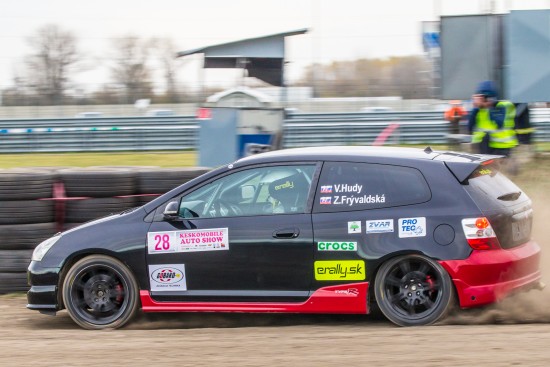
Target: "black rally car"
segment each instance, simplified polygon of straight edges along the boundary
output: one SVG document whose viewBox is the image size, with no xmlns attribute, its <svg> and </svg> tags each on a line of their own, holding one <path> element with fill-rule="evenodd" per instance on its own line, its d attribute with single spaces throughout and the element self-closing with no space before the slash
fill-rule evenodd
<svg viewBox="0 0 550 367">
<path fill-rule="evenodd" d="M 402 148 L 333 147 L 284 150 L 245 158 L 210 172 L 175 189 L 141 207 L 91 222 L 48 239 L 36 247 L 28 273 L 31 288 L 28 294 L 28 308 L 51 314 L 65 308 L 76 323 L 85 328 L 98 329 L 125 325 L 140 306 L 144 312 L 178 312 L 193 311 L 218 312 L 369 313 L 375 303 L 391 322 L 402 326 L 430 324 L 441 318 L 454 302 L 463 308 L 490 304 L 518 289 L 541 286 L 539 266 L 540 248 L 531 238 L 532 211 L 530 198 L 498 170 L 498 157 Z"/>
</svg>

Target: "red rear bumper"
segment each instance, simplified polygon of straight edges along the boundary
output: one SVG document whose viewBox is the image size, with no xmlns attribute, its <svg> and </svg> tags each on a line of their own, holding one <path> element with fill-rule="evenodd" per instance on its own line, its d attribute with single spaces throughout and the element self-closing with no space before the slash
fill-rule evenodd
<svg viewBox="0 0 550 367">
<path fill-rule="evenodd" d="M 512 249 L 487 250 L 483 251 L 473 251 L 469 258 L 462 260 L 439 261 L 441 265 L 448 271 L 455 285 L 459 299 L 460 307 L 465 308 L 489 304 L 500 300 L 516 290 L 534 285 L 540 281 L 541 275 L 539 266 L 540 260 L 540 248 L 536 242 L 530 241 Z"/>
</svg>

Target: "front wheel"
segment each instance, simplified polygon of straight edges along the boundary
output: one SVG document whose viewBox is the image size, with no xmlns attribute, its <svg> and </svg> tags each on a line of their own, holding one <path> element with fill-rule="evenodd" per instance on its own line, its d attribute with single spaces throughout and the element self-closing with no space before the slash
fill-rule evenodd
<svg viewBox="0 0 550 367">
<path fill-rule="evenodd" d="M 434 323 L 444 316 L 450 309 L 454 301 L 454 291 L 451 279 L 446 271 L 442 268 L 440 264 L 429 258 L 418 255 L 406 255 L 390 259 L 381 266 L 377 274 L 375 282 L 375 298 L 382 313 L 391 321 L 400 326 L 407 326 L 426 325 Z"/>
<path fill-rule="evenodd" d="M 121 327 L 129 321 L 136 312 L 138 305 L 138 286 L 130 270 L 121 262 L 113 258 L 102 255 L 92 255 L 80 260 L 73 265 L 68 272 L 63 283 L 63 300 L 70 316 L 78 325 L 86 329 L 94 329 L 117 328 Z"/>
</svg>

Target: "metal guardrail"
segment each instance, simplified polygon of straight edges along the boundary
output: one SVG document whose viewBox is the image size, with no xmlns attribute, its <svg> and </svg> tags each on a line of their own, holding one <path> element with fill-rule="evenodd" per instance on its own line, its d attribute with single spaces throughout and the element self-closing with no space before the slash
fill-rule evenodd
<svg viewBox="0 0 550 367">
<path fill-rule="evenodd" d="M 180 126 L 183 124 L 195 124 L 196 120 L 195 116 L 166 116 L 162 117 L 109 117 L 87 118 L 31 119 L 11 119 L 0 120 L 0 133 L 6 129 L 24 128 L 26 129 L 55 128 L 94 128 L 128 127 L 141 126 L 148 127 L 157 125 L 170 126 Z"/>
<path fill-rule="evenodd" d="M 78 130 L 36 131 L 29 133 L 19 133 L 0 135 L 0 153 L 33 152 L 67 152 L 90 151 L 129 151 L 152 150 L 195 149 L 197 144 L 196 139 L 198 126 L 178 126 L 168 127 L 164 126 L 139 128 L 133 127 L 110 129 Z"/>
<path fill-rule="evenodd" d="M 168 117 L 146 117 L 63 119 L 32 119 L 0 120 L 0 153 L 39 152 L 113 151 L 166 150 L 196 149 L 197 143 L 197 137 L 198 125 L 194 116 L 172 116 Z"/>
<path fill-rule="evenodd" d="M 348 145 L 371 144 L 382 131 L 394 122 L 400 126 L 390 138 L 391 143 L 404 143 L 408 144 L 425 143 L 442 143 L 446 141 L 445 137 L 448 132 L 448 123 L 444 121 L 422 123 L 409 121 L 369 122 L 359 122 L 351 123 L 343 121 L 341 122 L 336 121 L 324 122 L 298 123 L 291 121 L 287 121 L 285 125 L 285 130 L 284 147 L 293 147 L 323 145 Z"/>
<path fill-rule="evenodd" d="M 145 117 L 62 119 L 30 119 L 0 120 L 0 153 L 102 151 L 178 150 L 197 148 L 199 123 L 194 116 L 170 116 L 168 117 Z M 342 113 L 290 113 L 284 123 L 283 147 L 293 147 L 331 145 L 370 145 L 382 131 L 391 124 L 398 124 L 399 128 L 388 140 L 395 144 L 435 144 L 447 142 L 449 123 L 443 120 L 441 112 L 417 112 Z M 532 122 L 536 129 L 534 140 L 538 142 L 550 142 L 550 109 L 532 109 Z"/>
</svg>

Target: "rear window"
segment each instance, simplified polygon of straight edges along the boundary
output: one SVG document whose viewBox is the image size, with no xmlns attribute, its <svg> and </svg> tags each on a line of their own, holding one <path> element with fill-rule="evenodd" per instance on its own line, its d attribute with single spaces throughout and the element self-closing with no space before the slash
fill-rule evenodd
<svg viewBox="0 0 550 367">
<path fill-rule="evenodd" d="M 422 203 L 431 200 L 431 192 L 426 181 L 420 171 L 411 167 L 398 166 L 381 164 L 374 164 L 350 162 L 326 162 L 323 167 L 318 186 L 314 206 L 314 212 L 328 212 L 362 210 L 400 206 Z"/>
<path fill-rule="evenodd" d="M 503 174 L 500 172 L 497 163 L 491 165 L 478 167 L 469 177 L 467 183 L 468 190 L 475 200 L 480 209 L 495 209 L 495 204 L 504 206 L 515 205 L 529 199 L 526 194 L 522 192 L 522 190 Z"/>
<path fill-rule="evenodd" d="M 497 165 L 482 166 L 478 167 L 470 176 L 467 183 L 464 187 L 470 195 L 484 215 L 487 216 L 498 238 L 500 244 L 502 248 L 507 249 L 523 244 L 530 239 L 531 233 L 533 214 L 529 197 L 517 186 L 513 182 L 500 172 Z"/>
</svg>

